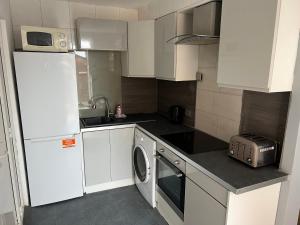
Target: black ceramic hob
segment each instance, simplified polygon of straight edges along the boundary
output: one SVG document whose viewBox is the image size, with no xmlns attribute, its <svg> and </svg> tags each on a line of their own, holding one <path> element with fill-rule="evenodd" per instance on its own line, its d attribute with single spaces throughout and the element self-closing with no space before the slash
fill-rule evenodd
<svg viewBox="0 0 300 225">
<path fill-rule="evenodd" d="M 228 143 L 225 142 L 219 139 L 200 131 L 196 130 L 193 131 L 189 132 L 188 132 L 169 134 L 165 135 L 161 135 L 161 138 L 165 140 L 168 143 L 174 146 L 184 152 L 191 155 L 194 154 L 202 153 L 212 151 L 223 150 L 228 149 Z"/>
</svg>

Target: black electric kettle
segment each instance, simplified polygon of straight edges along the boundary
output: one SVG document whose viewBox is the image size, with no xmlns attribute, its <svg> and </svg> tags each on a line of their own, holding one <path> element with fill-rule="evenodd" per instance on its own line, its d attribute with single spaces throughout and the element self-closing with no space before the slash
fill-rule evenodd
<svg viewBox="0 0 300 225">
<path fill-rule="evenodd" d="M 172 123 L 180 124 L 182 123 L 184 118 L 185 110 L 184 108 L 178 105 L 174 105 L 169 108 L 169 118 Z"/>
</svg>

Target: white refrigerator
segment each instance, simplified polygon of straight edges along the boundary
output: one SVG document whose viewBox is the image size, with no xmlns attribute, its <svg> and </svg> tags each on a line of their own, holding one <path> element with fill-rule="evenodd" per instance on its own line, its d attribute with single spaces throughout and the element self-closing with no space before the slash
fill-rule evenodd
<svg viewBox="0 0 300 225">
<path fill-rule="evenodd" d="M 48 204 L 82 196 L 83 192 L 82 154 L 79 118 L 77 89 L 75 59 L 74 53 L 49 53 L 27 52 L 14 52 L 14 57 L 16 74 L 16 78 L 19 100 L 25 150 L 26 162 L 31 206 L 36 206 Z"/>
</svg>

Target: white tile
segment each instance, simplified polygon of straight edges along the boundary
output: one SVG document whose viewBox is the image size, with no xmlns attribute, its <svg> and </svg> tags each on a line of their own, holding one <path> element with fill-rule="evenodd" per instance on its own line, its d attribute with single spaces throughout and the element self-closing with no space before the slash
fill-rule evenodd
<svg viewBox="0 0 300 225">
<path fill-rule="evenodd" d="M 217 83 L 217 72 L 216 68 L 199 68 L 199 70 L 198 71 L 203 74 L 203 80 L 197 82 L 197 87 L 203 90 L 209 90 L 218 92 L 219 90 Z"/>
<path fill-rule="evenodd" d="M 143 8 L 139 8 L 138 11 L 138 19 L 141 20 L 146 20 L 153 19 L 148 9 L 148 7 L 141 7 Z"/>
<path fill-rule="evenodd" d="M 229 142 L 230 138 L 235 135 L 238 135 L 239 133 L 239 127 L 240 123 L 239 122 L 230 120 L 225 118 L 219 117 L 218 120 L 217 137 L 218 137 L 225 141 Z"/>
<path fill-rule="evenodd" d="M 244 90 L 231 88 L 219 87 L 219 92 L 221 93 L 235 95 L 241 96 L 243 93 L 243 91 Z"/>
<path fill-rule="evenodd" d="M 113 7 L 100 6 L 96 6 L 96 18 L 103 19 L 118 20 L 119 18 L 119 8 Z"/>
<path fill-rule="evenodd" d="M 153 1 L 155 2 L 150 2 L 148 9 L 149 14 L 149 18 L 150 17 L 153 19 L 155 19 L 163 15 L 160 14 L 159 5 L 157 1 Z"/>
<path fill-rule="evenodd" d="M 236 121 L 240 121 L 241 110 L 242 104 L 242 96 L 232 95 L 217 93 L 214 97 L 213 111 L 216 115 L 230 119 Z"/>
<path fill-rule="evenodd" d="M 215 45 L 200 45 L 199 48 L 199 68 L 216 67 L 217 67 L 218 57 L 218 53 L 219 45 L 217 44 L 213 44 Z"/>
<path fill-rule="evenodd" d="M 130 9 L 120 8 L 119 15 L 119 20 L 126 21 L 134 21 L 138 20 L 138 11 L 134 9 Z"/>
<path fill-rule="evenodd" d="M 41 0 L 42 16 L 43 22 L 43 26 L 48 27 L 69 28 L 70 28 L 71 25 L 70 18 L 69 1 L 46 0 Z"/>
<path fill-rule="evenodd" d="M 77 18 L 96 18 L 96 9 L 94 5 L 90 4 L 86 4 L 75 2 L 70 2 L 70 14 L 71 24 L 71 28 L 75 28 L 75 23 Z"/>
<path fill-rule="evenodd" d="M 12 17 L 13 25 L 16 26 L 22 25 L 37 26 L 42 26 L 41 4 L 40 0 L 10 0 Z"/>
<path fill-rule="evenodd" d="M 204 90 L 199 90 L 197 91 L 196 104 L 196 108 L 203 111 L 210 113 L 213 112 L 213 106 L 214 96 L 216 93 Z"/>
<path fill-rule="evenodd" d="M 203 131 L 211 135 L 215 136 L 217 135 L 218 127 L 218 117 L 213 114 L 209 113 L 196 109 L 195 128 Z"/>
</svg>

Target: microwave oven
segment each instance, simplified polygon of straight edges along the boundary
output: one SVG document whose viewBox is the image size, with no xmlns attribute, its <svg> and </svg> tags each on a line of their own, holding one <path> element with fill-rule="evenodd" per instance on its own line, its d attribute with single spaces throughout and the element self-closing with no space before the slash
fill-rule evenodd
<svg viewBox="0 0 300 225">
<path fill-rule="evenodd" d="M 21 26 L 21 33 L 22 47 L 24 51 L 33 51 L 56 52 L 68 52 L 68 37 L 66 31 L 63 29 L 51 28 L 39 27 L 25 26 Z"/>
</svg>

